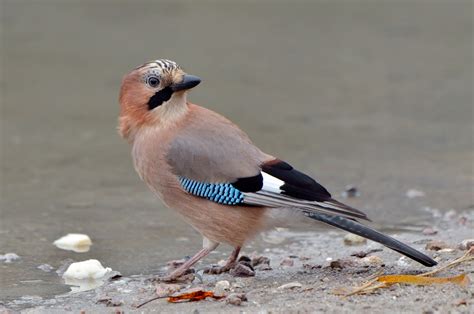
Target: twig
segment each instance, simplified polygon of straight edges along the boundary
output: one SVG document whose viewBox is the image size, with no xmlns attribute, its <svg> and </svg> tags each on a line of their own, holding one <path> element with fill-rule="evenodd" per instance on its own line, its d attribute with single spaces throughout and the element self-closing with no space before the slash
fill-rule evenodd
<svg viewBox="0 0 474 314">
<path fill-rule="evenodd" d="M 159 297 L 155 297 L 145 301 L 144 302 L 139 304 L 140 305 L 136 305 L 135 308 L 139 308 L 153 301 L 164 298 L 166 298 L 169 296 L 157 296 Z"/>
<path fill-rule="evenodd" d="M 464 255 L 457 259 L 439 268 L 432 271 L 431 271 L 417 275 L 418 276 L 430 276 L 438 273 L 445 270 L 453 267 L 461 263 L 466 262 L 472 260 L 474 260 L 474 247 L 471 247 Z"/>
<path fill-rule="evenodd" d="M 371 276 L 369 281 L 349 293 L 345 294 L 346 297 L 354 295 L 360 293 L 364 294 L 372 292 L 377 289 L 381 288 L 385 288 L 390 286 L 395 283 L 389 283 L 383 282 L 376 284 L 378 280 L 381 273 L 381 271 Z M 453 261 L 435 270 L 417 275 L 420 277 L 424 277 L 431 276 L 440 272 L 456 266 L 462 263 L 474 260 L 474 247 L 471 247 L 464 255 Z"/>
</svg>

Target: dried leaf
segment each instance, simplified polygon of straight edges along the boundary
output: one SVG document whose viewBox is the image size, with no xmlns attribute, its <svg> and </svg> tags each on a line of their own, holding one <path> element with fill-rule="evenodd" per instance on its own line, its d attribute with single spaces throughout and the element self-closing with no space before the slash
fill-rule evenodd
<svg viewBox="0 0 474 314">
<path fill-rule="evenodd" d="M 426 277 L 414 275 L 387 275 L 378 277 L 376 281 L 391 285 L 392 284 L 399 283 L 419 285 L 443 284 L 450 283 L 457 284 L 464 287 L 469 284 L 469 278 L 464 274 L 452 277 Z"/>
<path fill-rule="evenodd" d="M 378 273 L 375 279 L 368 279 L 368 281 L 362 285 L 349 292 L 344 288 L 337 289 L 333 292 L 337 295 L 351 296 L 357 294 L 367 294 L 381 288 L 386 288 L 396 283 L 400 283 L 420 285 L 442 284 L 449 283 L 453 283 L 465 287 L 469 285 L 470 281 L 468 276 L 464 274 L 452 277 L 429 277 L 435 274 L 454 267 L 462 263 L 469 262 L 474 260 L 474 247 L 471 247 L 464 255 L 453 261 L 432 271 L 431 271 L 417 275 L 406 275 L 402 274 L 398 275 L 387 275 L 381 276 Z"/>
<path fill-rule="evenodd" d="M 172 303 L 187 302 L 191 302 L 203 300 L 209 297 L 216 299 L 220 299 L 224 297 L 222 296 L 217 296 L 211 291 L 197 290 L 195 291 L 189 292 L 174 296 L 170 296 L 168 299 L 168 302 Z"/>
</svg>

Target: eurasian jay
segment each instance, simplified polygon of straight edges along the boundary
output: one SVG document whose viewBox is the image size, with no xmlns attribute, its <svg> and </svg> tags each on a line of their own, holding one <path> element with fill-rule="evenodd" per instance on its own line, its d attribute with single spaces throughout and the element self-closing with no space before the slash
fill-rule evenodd
<svg viewBox="0 0 474 314">
<path fill-rule="evenodd" d="M 263 152 L 251 142 L 247 134 L 229 120 L 217 113 L 187 101 L 187 91 L 200 83 L 200 78 L 186 73 L 173 61 L 162 59 L 146 63 L 134 69 L 124 77 L 120 92 L 119 133 L 132 145 L 132 155 L 135 168 L 141 178 L 156 195 L 169 207 L 175 210 L 203 236 L 203 248 L 166 278 L 171 281 L 185 273 L 191 266 L 214 250 L 222 242 L 235 248 L 222 271 L 229 270 L 235 263 L 241 247 L 250 239 L 261 231 L 278 225 L 286 215 L 303 215 L 307 217 L 361 236 L 382 244 L 426 266 L 433 266 L 437 263 L 429 257 L 399 241 L 361 224 L 356 220 L 369 220 L 363 212 L 335 200 L 325 188 L 309 176 L 295 169 L 288 163 Z"/>
</svg>

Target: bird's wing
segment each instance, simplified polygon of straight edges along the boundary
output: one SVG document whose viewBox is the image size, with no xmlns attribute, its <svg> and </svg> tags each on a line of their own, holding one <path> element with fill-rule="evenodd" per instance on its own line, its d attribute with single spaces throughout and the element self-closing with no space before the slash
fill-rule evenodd
<svg viewBox="0 0 474 314">
<path fill-rule="evenodd" d="M 211 111 L 199 107 L 194 109 L 194 114 L 187 120 L 185 125 L 169 147 L 167 159 L 174 173 L 178 176 L 182 186 L 187 192 L 200 197 L 204 197 L 212 201 L 227 205 L 244 205 L 294 208 L 309 212 L 318 212 L 326 214 L 342 216 L 353 219 L 368 219 L 366 215 L 360 211 L 332 199 L 330 194 L 325 188 L 310 177 L 295 169 L 287 163 L 261 152 L 239 128 L 223 117 Z"/>
<path fill-rule="evenodd" d="M 301 209 L 306 212 L 317 212 L 332 215 L 342 216 L 353 219 L 361 219 L 370 220 L 363 212 L 332 199 L 331 195 L 323 186 L 307 175 L 295 169 L 287 163 L 278 159 L 274 159 L 261 165 L 262 187 L 256 191 L 244 193 L 244 203 L 252 205 L 260 205 L 272 207 L 293 207 Z"/>
<path fill-rule="evenodd" d="M 235 182 L 240 178 L 256 176 L 260 171 L 260 164 L 270 157 L 260 151 L 251 141 L 246 134 L 230 121 L 217 113 L 195 105 L 191 105 L 188 114 L 182 123 L 174 138 L 171 142 L 167 154 L 167 161 L 174 173 L 181 177 L 201 182 L 216 183 L 226 183 Z"/>
</svg>

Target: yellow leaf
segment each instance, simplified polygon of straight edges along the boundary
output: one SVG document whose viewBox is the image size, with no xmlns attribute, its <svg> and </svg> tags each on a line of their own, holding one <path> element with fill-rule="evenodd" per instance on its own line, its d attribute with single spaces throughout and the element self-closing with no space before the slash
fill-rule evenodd
<svg viewBox="0 0 474 314">
<path fill-rule="evenodd" d="M 457 276 L 451 277 L 425 277 L 413 275 L 387 275 L 378 277 L 377 281 L 389 284 L 401 283 L 419 285 L 444 284 L 449 283 L 453 283 L 464 287 L 468 285 L 470 281 L 468 276 L 462 274 Z"/>
</svg>

